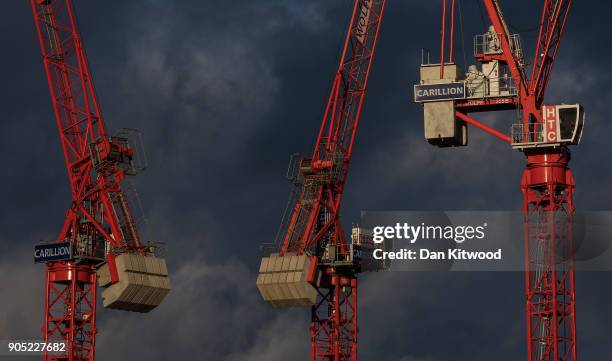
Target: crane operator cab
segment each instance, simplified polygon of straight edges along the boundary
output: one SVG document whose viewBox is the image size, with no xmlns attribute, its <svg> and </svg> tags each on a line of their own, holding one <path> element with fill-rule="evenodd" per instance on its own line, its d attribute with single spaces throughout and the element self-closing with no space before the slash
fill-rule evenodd
<svg viewBox="0 0 612 361">
<path fill-rule="evenodd" d="M 542 106 L 542 122 L 525 124 L 514 124 L 511 129 L 512 137 L 512 147 L 516 149 L 520 149 L 542 147 L 555 147 L 565 145 L 577 145 L 580 141 L 582 134 L 584 124 L 585 116 L 584 108 L 578 104 L 562 104 L 560 105 L 546 105 Z"/>
</svg>

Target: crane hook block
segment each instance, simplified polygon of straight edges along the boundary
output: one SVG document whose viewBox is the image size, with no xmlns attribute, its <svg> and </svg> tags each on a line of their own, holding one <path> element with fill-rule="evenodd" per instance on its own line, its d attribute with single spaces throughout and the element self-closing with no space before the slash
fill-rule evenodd
<svg viewBox="0 0 612 361">
<path fill-rule="evenodd" d="M 102 290 L 102 300 L 105 308 L 145 313 L 150 311 L 159 305 L 169 292 L 171 288 L 165 258 L 150 256 L 145 256 L 138 254 L 124 253 L 114 257 L 119 278 L 119 282 L 112 284 L 108 264 L 104 264 L 97 270 L 98 283 Z"/>
<path fill-rule="evenodd" d="M 275 308 L 286 307 L 309 307 L 316 304 L 317 293 L 317 289 L 320 278 L 318 270 L 316 257 L 312 257 L 305 254 L 299 255 L 288 253 L 283 255 L 273 254 L 262 259 L 257 280 L 257 286 L 264 300 Z"/>
</svg>

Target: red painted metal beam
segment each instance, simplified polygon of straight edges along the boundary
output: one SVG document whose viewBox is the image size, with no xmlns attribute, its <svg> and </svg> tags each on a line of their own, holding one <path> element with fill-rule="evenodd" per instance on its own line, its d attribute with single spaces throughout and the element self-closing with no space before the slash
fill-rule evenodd
<svg viewBox="0 0 612 361">
<path fill-rule="evenodd" d="M 537 46 L 532 65 L 531 77 L 529 87 L 529 92 L 534 95 L 538 108 L 542 104 L 545 92 L 559 48 L 571 7 L 573 1 L 569 0 L 545 0 L 544 3 L 537 42 Z"/>
<path fill-rule="evenodd" d="M 458 111 L 454 112 L 458 118 L 484 131 L 508 143 L 512 143 L 511 138 L 507 135 L 500 132 L 495 129 L 488 126 L 480 122 L 473 118 Z"/>
<path fill-rule="evenodd" d="M 541 115 L 537 106 L 533 95 L 529 93 L 528 82 L 519 61 L 513 53 L 510 43 L 510 35 L 504 19 L 501 8 L 497 0 L 483 0 L 486 10 L 498 36 L 502 49 L 502 55 L 503 61 L 507 64 L 518 92 L 523 110 L 523 121 L 526 125 L 533 118 L 541 122 Z"/>
<path fill-rule="evenodd" d="M 446 38 L 445 40 L 446 30 L 446 16 L 447 0 L 442 0 L 442 10 L 441 29 L 441 33 L 440 56 L 440 79 L 444 79 L 444 68 L 445 48 L 445 44 Z"/>
<path fill-rule="evenodd" d="M 450 44 L 449 49 L 449 63 L 453 64 L 454 58 L 453 60 L 454 52 L 454 38 L 455 18 L 454 14 L 455 8 L 455 0 L 451 0 L 451 9 L 450 22 L 451 20 L 450 27 L 450 35 L 449 40 Z"/>
</svg>

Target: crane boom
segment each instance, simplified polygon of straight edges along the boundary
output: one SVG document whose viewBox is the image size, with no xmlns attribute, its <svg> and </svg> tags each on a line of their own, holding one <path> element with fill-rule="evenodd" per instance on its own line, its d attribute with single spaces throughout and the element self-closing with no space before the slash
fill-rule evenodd
<svg viewBox="0 0 612 361">
<path fill-rule="evenodd" d="M 72 5 L 70 1 L 45 1 L 31 0 L 48 82 L 69 180 L 73 205 L 68 212 L 66 222 L 58 239 L 76 239 L 80 233 L 78 221 L 85 219 L 92 224 L 87 228 L 99 233 L 114 246 L 129 250 L 141 248 L 140 240 L 124 195 L 120 187 L 125 172 L 120 163 L 130 162 L 132 151 L 128 147 L 112 142 L 107 134 L 84 51 L 76 26 Z"/>
<path fill-rule="evenodd" d="M 346 251 L 346 244 L 338 219 L 342 195 L 347 176 L 353 146 L 359 121 L 375 49 L 378 37 L 385 4 L 385 0 L 355 1 L 353 13 L 346 37 L 341 59 L 329 97 L 311 159 L 302 160 L 300 170 L 303 181 L 299 198 L 295 205 L 283 240 L 281 253 L 313 251 L 313 247 L 329 241 L 335 242 L 342 248 L 342 252 Z"/>
<path fill-rule="evenodd" d="M 534 95 L 538 107 L 542 104 L 554 62 L 558 53 L 561 38 L 563 34 L 570 10 L 572 2 L 571 0 L 545 0 L 543 8 L 536 49 L 532 66 L 531 77 L 529 88 L 529 93 Z"/>
<path fill-rule="evenodd" d="M 71 203 L 58 237 L 42 247 L 66 246 L 69 250 L 59 259 L 42 259 L 46 264 L 45 319 L 43 327 L 45 342 L 66 342 L 66 350 L 58 354 L 44 354 L 44 360 L 93 361 L 95 356 L 97 284 L 104 288 L 102 298 L 105 307 L 146 312 L 159 304 L 169 290 L 165 260 L 151 256 L 147 248 L 143 247 L 127 197 L 120 185 L 125 176 L 135 174 L 137 170 L 133 162 L 134 152 L 127 137 L 122 135 L 109 137 L 107 133 L 79 32 L 71 0 L 30 0 L 38 37 L 71 190 Z M 133 272 L 147 274 L 135 282 L 126 275 Z"/>
<path fill-rule="evenodd" d="M 335 76 L 311 158 L 300 161 L 296 184 L 298 196 L 287 224 L 281 233 L 279 253 L 263 257 L 257 281 L 258 287 L 264 299 L 274 307 L 311 307 L 311 360 L 338 361 L 357 360 L 357 273 L 362 270 L 360 264 L 353 259 L 349 244 L 342 230 L 339 218 L 343 189 L 346 182 L 352 152 L 384 11 L 386 0 L 355 0 L 339 66 Z"/>
</svg>

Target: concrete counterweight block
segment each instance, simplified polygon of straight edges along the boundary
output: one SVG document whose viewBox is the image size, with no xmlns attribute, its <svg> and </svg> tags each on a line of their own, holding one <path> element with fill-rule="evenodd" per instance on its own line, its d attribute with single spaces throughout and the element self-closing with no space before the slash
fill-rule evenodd
<svg viewBox="0 0 612 361">
<path fill-rule="evenodd" d="M 455 113 L 454 101 L 440 101 L 438 102 L 430 102 L 424 104 L 424 122 L 425 138 L 429 143 L 440 147 L 459 146 L 463 146 L 467 145 L 467 124 L 463 121 L 456 118 Z"/>
<path fill-rule="evenodd" d="M 316 263 L 311 257 L 304 255 L 286 254 L 282 256 L 274 254 L 262 259 L 257 280 L 257 286 L 264 300 L 276 308 L 283 307 L 308 307 L 316 304 L 317 292 L 316 287 L 308 281 L 316 279 L 313 274 L 316 272 Z"/>
<path fill-rule="evenodd" d="M 468 141 L 467 124 L 455 116 L 455 104 L 453 100 L 445 101 L 433 101 L 424 103 L 424 133 L 426 139 L 429 143 L 440 147 L 461 146 L 466 146 Z M 444 65 L 444 77 L 440 80 L 440 64 L 422 64 L 420 70 L 421 84 L 443 84 L 459 82 L 464 76 L 459 67 L 455 64 L 448 64 Z"/>
<path fill-rule="evenodd" d="M 107 263 L 97 270 L 98 285 L 102 288 L 102 300 L 105 308 L 116 309 L 145 313 L 150 311 L 159 305 L 169 292 L 171 288 L 165 259 L 152 256 L 145 256 L 137 254 L 121 254 L 115 258 L 119 282 L 112 284 Z"/>
</svg>

